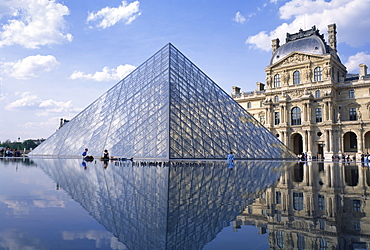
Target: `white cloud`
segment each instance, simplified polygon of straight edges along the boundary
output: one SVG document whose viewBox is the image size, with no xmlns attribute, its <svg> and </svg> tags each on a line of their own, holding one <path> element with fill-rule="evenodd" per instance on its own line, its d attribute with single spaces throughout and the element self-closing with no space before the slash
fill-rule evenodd
<svg viewBox="0 0 370 250">
<path fill-rule="evenodd" d="M 263 50 L 268 51 L 271 49 L 271 40 L 278 38 L 284 42 L 287 32 L 296 33 L 300 29 L 306 29 L 311 28 L 314 24 L 323 34 L 327 29 L 328 24 L 336 23 L 338 32 L 338 42 L 343 42 L 353 47 L 362 46 L 370 41 L 370 33 L 366 32 L 370 26 L 370 0 L 333 0 L 328 2 L 323 0 L 291 0 L 279 8 L 280 19 L 292 21 L 281 24 L 274 30 L 270 32 L 262 31 L 256 35 L 247 38 L 246 43 Z"/>
<path fill-rule="evenodd" d="M 240 12 L 237 12 L 235 15 L 234 19 L 233 20 L 238 23 L 243 23 L 247 20 L 246 19 Z"/>
<path fill-rule="evenodd" d="M 366 54 L 365 52 L 360 52 L 355 55 L 349 57 L 347 63 L 346 61 L 345 65 L 347 68 L 348 72 L 352 72 L 351 73 L 355 72 L 359 72 L 359 65 L 362 64 L 366 64 L 369 68 L 370 64 L 370 54 Z"/>
<path fill-rule="evenodd" d="M 9 45 L 7 46 L 18 44 L 27 48 L 35 49 L 42 45 L 46 45 L 68 41 L 72 41 L 72 35 L 68 33 L 64 33 L 65 23 L 64 16 L 69 14 L 69 10 L 67 6 L 55 2 L 55 0 L 29 0 L 25 1 L 21 0 L 10 0 L 3 3 L 5 5 L 12 11 L 12 15 L 8 20 L 6 24 L 2 25 L 0 35 L 0 46 Z"/>
<path fill-rule="evenodd" d="M 136 67 L 131 65 L 126 64 L 124 65 L 120 65 L 115 69 L 111 69 L 107 67 L 104 67 L 101 72 L 96 72 L 93 74 L 86 74 L 80 71 L 75 71 L 71 74 L 70 79 L 82 79 L 98 81 L 103 81 L 120 80 L 126 76 L 133 71 Z"/>
<path fill-rule="evenodd" d="M 53 114 L 75 114 L 81 110 L 80 108 L 76 108 L 73 106 L 71 101 L 63 102 L 59 102 L 51 99 L 47 100 L 43 100 L 29 92 L 25 92 L 21 93 L 19 92 L 15 94 L 20 98 L 13 102 L 6 105 L 4 109 L 9 111 L 30 110 L 34 110 L 37 116 L 45 116 Z"/>
<path fill-rule="evenodd" d="M 122 1 L 122 5 L 116 8 L 112 8 L 106 7 L 102 9 L 95 13 L 89 13 L 87 20 L 87 22 L 97 21 L 98 23 L 96 26 L 104 29 L 114 25 L 122 20 L 125 21 L 125 24 L 131 24 L 141 13 L 139 9 L 139 0 L 129 4 L 128 5 L 126 1 Z"/>
<path fill-rule="evenodd" d="M 4 73 L 9 76 L 19 79 L 28 79 L 38 77 L 41 73 L 50 71 L 57 67 L 60 63 L 56 59 L 54 56 L 50 55 L 45 56 L 39 55 L 34 56 L 30 56 L 16 62 L 7 62 L 2 65 Z"/>
</svg>

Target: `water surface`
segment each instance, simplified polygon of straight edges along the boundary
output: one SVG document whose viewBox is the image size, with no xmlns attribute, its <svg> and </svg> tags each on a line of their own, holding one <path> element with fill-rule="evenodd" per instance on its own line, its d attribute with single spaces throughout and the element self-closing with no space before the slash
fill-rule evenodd
<svg viewBox="0 0 370 250">
<path fill-rule="evenodd" d="M 1 158 L 0 163 L 0 249 L 194 249 L 260 249 L 279 248 L 304 249 L 337 247 L 341 249 L 367 249 L 369 238 L 367 232 L 369 225 L 366 202 L 369 170 L 360 164 L 272 162 L 266 161 L 238 161 L 231 171 L 224 161 L 166 162 L 103 162 L 99 161 L 85 162 L 79 159 L 57 159 L 37 158 L 27 159 Z"/>
</svg>

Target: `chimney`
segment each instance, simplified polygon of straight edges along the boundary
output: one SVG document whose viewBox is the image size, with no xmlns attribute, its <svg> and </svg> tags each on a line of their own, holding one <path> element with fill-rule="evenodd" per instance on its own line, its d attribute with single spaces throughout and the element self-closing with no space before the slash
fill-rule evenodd
<svg viewBox="0 0 370 250">
<path fill-rule="evenodd" d="M 335 23 L 333 24 L 328 25 L 329 43 L 330 46 L 335 52 L 337 48 L 337 40 L 336 36 L 337 32 L 336 29 L 336 25 Z"/>
<path fill-rule="evenodd" d="M 232 94 L 235 95 L 239 95 L 240 93 L 241 88 L 236 86 L 232 86 Z"/>
<path fill-rule="evenodd" d="M 368 68 L 365 64 L 361 64 L 359 65 L 360 69 L 359 79 L 363 79 L 367 74 L 367 70 Z"/>
<path fill-rule="evenodd" d="M 272 54 L 274 54 L 274 53 L 280 46 L 280 41 L 277 37 L 277 39 L 272 40 Z"/>
<path fill-rule="evenodd" d="M 263 91 L 264 89 L 265 84 L 261 82 L 256 82 L 258 92 L 259 91 Z"/>
</svg>

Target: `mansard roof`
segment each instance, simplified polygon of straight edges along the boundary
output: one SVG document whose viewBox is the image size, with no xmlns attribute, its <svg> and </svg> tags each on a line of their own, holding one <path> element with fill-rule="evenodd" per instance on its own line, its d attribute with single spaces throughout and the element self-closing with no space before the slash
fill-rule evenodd
<svg viewBox="0 0 370 250">
<path fill-rule="evenodd" d="M 287 33 L 286 42 L 285 44 L 281 46 L 274 52 L 270 62 L 270 66 L 275 63 L 284 58 L 293 52 L 300 52 L 319 55 L 325 55 L 333 52 L 331 48 L 327 45 L 322 34 L 319 33 L 319 32 L 314 25 L 311 29 L 304 31 L 301 29 L 298 33 L 292 34 Z"/>
</svg>

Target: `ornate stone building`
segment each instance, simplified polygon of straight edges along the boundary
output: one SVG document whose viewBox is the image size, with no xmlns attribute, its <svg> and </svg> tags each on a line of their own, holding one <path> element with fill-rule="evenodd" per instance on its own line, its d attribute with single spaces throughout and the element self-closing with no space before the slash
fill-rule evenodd
<svg viewBox="0 0 370 250">
<path fill-rule="evenodd" d="M 243 225 L 252 225 L 258 227 L 260 234 L 268 233 L 270 249 L 370 249 L 370 223 L 369 219 L 370 207 L 367 202 L 370 183 L 370 168 L 361 164 L 333 162 L 321 162 L 314 161 L 306 163 L 299 163 L 294 167 L 287 170 L 276 184 L 267 189 L 263 195 L 245 209 L 234 221 L 234 226 L 236 230 Z"/>
<path fill-rule="evenodd" d="M 360 63 L 360 74 L 348 74 L 337 53 L 336 25 L 332 24 L 328 26 L 328 44 L 315 26 L 311 29 L 292 34 L 287 34 L 286 43 L 280 46 L 280 40 L 276 39 L 272 41 L 272 57 L 270 63 L 266 68 L 266 83 L 258 82 L 256 91 L 244 92 L 239 87 L 233 86 L 232 97 L 294 152 L 298 154 L 305 152 L 311 157 L 331 159 L 331 157 L 340 157 L 344 154 L 359 157 L 363 153 L 370 153 L 370 76 L 367 72 L 367 66 Z"/>
</svg>

